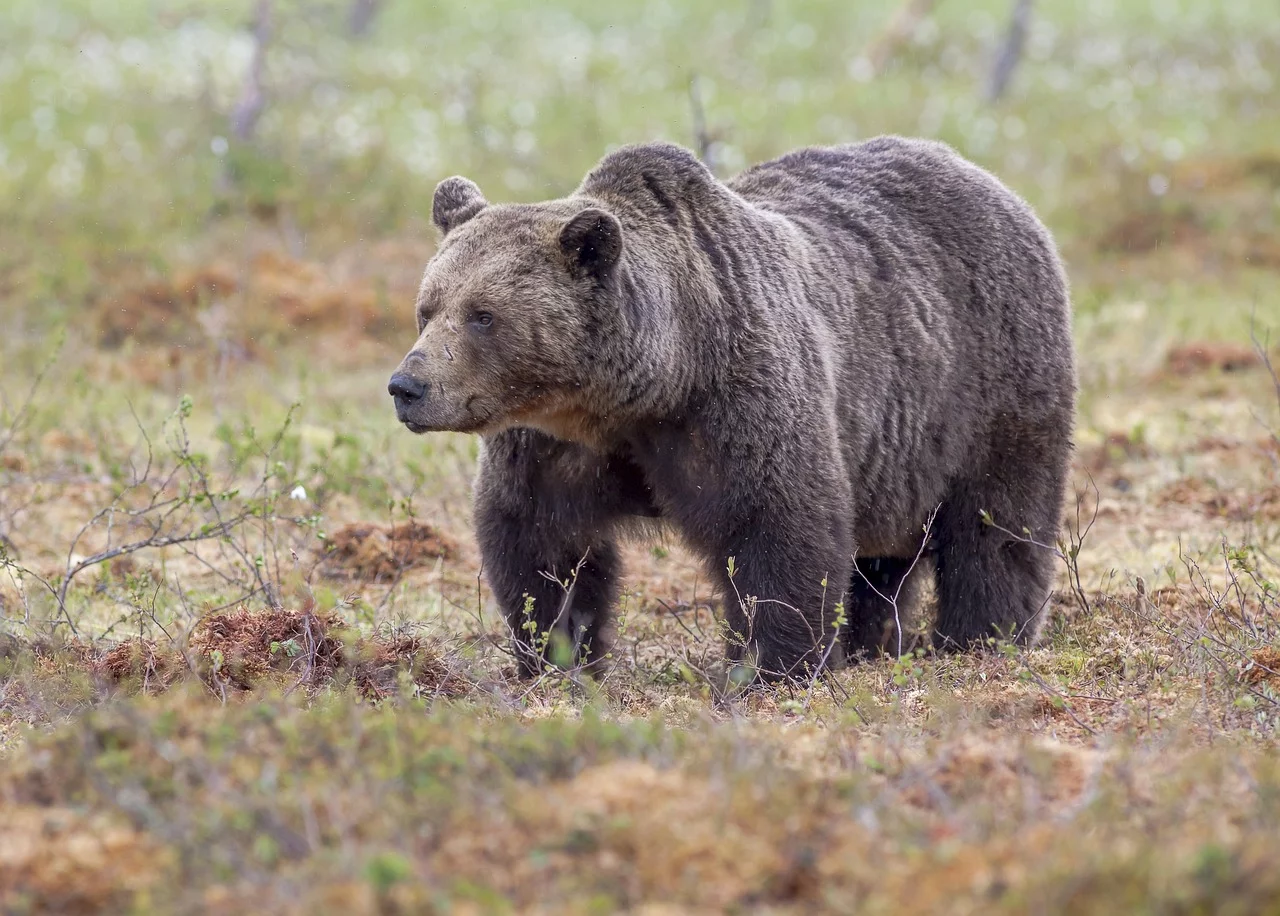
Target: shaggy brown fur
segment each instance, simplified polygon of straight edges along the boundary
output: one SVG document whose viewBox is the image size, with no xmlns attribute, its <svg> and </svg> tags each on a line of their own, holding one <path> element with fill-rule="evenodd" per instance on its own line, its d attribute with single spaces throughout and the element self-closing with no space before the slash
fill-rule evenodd
<svg viewBox="0 0 1280 916">
<path fill-rule="evenodd" d="M 941 648 L 967 647 L 1001 635 L 1027 642 L 1036 636 L 1050 589 L 1052 554 L 1013 532 L 1051 543 L 1058 532 L 1070 447 L 1075 387 L 1067 284 L 1050 236 L 1023 201 L 992 177 L 941 144 L 887 137 L 855 145 L 801 149 L 721 183 L 687 150 L 663 143 L 622 148 L 606 157 L 567 199 L 532 205 L 488 205 L 474 183 L 455 177 L 439 185 L 433 216 L 445 239 L 426 270 L 417 305 L 420 337 L 390 382 L 399 418 L 412 430 L 471 430 L 485 437 L 476 489 L 476 523 L 486 574 L 513 627 L 526 673 L 543 662 L 529 635 L 558 629 L 596 658 L 619 571 L 614 539 L 630 524 L 653 518 L 675 526 L 724 587 L 732 660 L 749 653 L 765 675 L 794 676 L 833 660 L 837 605 L 844 601 L 844 645 L 854 653 L 878 652 L 892 632 L 892 597 L 922 545 L 925 521 L 937 510 L 926 546 L 940 596 L 934 643 Z"/>
</svg>

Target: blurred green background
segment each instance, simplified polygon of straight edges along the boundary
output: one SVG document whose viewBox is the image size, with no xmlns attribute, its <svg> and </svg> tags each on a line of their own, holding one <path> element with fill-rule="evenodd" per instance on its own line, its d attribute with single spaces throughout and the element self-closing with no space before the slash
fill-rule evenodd
<svg viewBox="0 0 1280 916">
<path fill-rule="evenodd" d="M 1154 197 L 1174 208 L 1192 191 L 1181 182 L 1188 161 L 1262 158 L 1270 165 L 1258 188 L 1267 220 L 1256 228 L 1274 232 L 1280 135 L 1280 18 L 1273 4 L 1242 0 L 1044 0 L 1031 6 L 1022 58 L 1000 102 L 986 99 L 990 74 L 1009 25 L 1012 1 L 907 3 L 906 32 L 878 72 L 869 59 L 901 10 L 899 2 L 555 2 L 270 2 L 260 117 L 247 141 L 235 138 L 230 122 L 254 61 L 259 4 L 141 0 L 9 0 L 0 18 L 0 240 L 6 273 L 63 238 L 82 238 L 98 259 L 125 252 L 168 252 L 222 219 L 285 219 L 317 254 L 356 238 L 425 231 L 430 195 L 437 180 L 460 171 L 479 181 L 492 199 L 535 199 L 563 195 L 611 145 L 657 138 L 696 143 L 690 81 L 696 78 L 716 168 L 724 174 L 802 144 L 847 142 L 889 132 L 937 137 L 990 168 L 1029 198 L 1068 245 L 1097 243 L 1118 207 L 1157 208 Z M 372 10 L 361 35 L 351 27 L 360 5 Z M 1201 213 L 1211 229 L 1233 214 Z"/>
<path fill-rule="evenodd" d="M 230 372 L 255 380 L 244 409 L 280 412 L 294 398 L 353 425 L 387 419 L 381 380 L 412 337 L 412 290 L 435 240 L 428 213 L 436 181 L 458 172 L 477 180 L 491 200 L 535 200 L 567 194 L 604 152 L 621 143 L 663 138 L 701 149 L 721 175 L 803 144 L 850 142 L 889 132 L 940 138 L 991 170 L 1030 200 L 1059 239 L 1073 284 L 1083 387 L 1082 429 L 1130 422 L 1095 415 L 1094 402 L 1158 364 L 1169 343 L 1188 338 L 1247 342 L 1251 327 L 1274 327 L 1280 310 L 1280 20 L 1274 4 L 1245 0 L 877 0 L 855 3 L 778 0 L 518 3 L 511 0 L 445 3 L 410 0 L 280 0 L 213 3 L 190 0 L 9 0 L 0 16 L 0 311 L 7 331 L 0 340 L 8 402 L 50 351 L 52 334 L 65 330 L 79 394 L 58 407 L 114 416 L 111 406 L 91 407 L 107 383 L 123 385 L 145 415 L 149 389 L 171 410 L 174 390 L 210 393 L 222 405 L 240 396 L 222 385 Z M 1025 14 L 1017 64 L 998 100 L 990 84 L 1019 12 Z M 332 382 L 306 380 L 316 366 L 368 372 Z"/>
</svg>

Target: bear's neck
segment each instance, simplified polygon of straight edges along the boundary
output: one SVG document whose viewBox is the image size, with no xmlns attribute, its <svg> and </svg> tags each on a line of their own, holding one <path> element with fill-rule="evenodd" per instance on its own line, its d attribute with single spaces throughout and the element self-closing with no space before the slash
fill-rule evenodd
<svg viewBox="0 0 1280 916">
<path fill-rule="evenodd" d="M 740 360 L 740 353 L 753 351 L 749 340 L 759 326 L 758 303 L 741 292 L 751 284 L 756 265 L 746 264 L 730 246 L 742 227 L 752 219 L 749 204 L 719 184 L 715 190 L 685 198 L 666 198 L 660 206 L 651 201 L 600 195 L 601 201 L 624 224 L 624 252 L 615 277 L 618 328 L 607 329 L 601 342 L 601 358 L 612 370 L 607 376 L 617 396 L 616 407 L 631 419 L 677 415 L 725 383 L 724 374 Z"/>
</svg>

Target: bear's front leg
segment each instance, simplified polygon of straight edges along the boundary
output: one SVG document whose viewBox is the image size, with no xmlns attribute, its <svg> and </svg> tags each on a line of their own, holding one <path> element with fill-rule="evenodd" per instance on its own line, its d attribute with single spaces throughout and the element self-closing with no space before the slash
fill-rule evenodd
<svg viewBox="0 0 1280 916">
<path fill-rule="evenodd" d="M 806 680 L 825 668 L 840 666 L 844 656 L 837 625 L 851 571 L 851 551 L 845 551 L 839 521 L 824 531 L 820 522 L 776 519 L 771 524 L 722 545 L 721 573 L 728 638 L 727 655 L 729 662 L 750 661 L 763 680 Z"/>
<path fill-rule="evenodd" d="M 613 496 L 603 460 L 583 448 L 522 428 L 485 439 L 475 490 L 475 527 L 485 575 L 509 625 L 520 675 L 528 678 L 541 672 L 548 661 L 563 666 L 600 664 L 605 654 L 606 625 L 616 597 L 619 561 L 611 533 Z"/>
</svg>

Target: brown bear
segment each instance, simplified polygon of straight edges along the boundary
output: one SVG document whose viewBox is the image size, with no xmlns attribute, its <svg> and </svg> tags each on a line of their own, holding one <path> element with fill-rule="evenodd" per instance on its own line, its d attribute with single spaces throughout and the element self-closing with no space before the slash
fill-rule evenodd
<svg viewBox="0 0 1280 916">
<path fill-rule="evenodd" d="M 911 591 L 908 573 L 928 567 L 936 577 L 938 606 L 932 641 L 940 649 L 964 648 L 1002 638 L 1028 643 L 1038 634 L 1051 586 L 1054 554 L 1040 545 L 1058 535 L 1071 442 L 1076 387 L 1067 283 L 1052 238 L 1028 206 L 998 180 L 940 143 L 887 137 L 852 145 L 800 149 L 721 182 L 690 151 L 663 142 L 625 147 L 606 155 L 570 197 L 534 205 L 490 205 L 474 183 L 456 176 L 439 184 L 432 215 L 444 238 L 425 271 L 416 305 L 419 337 L 388 385 L 400 421 L 415 433 L 445 430 L 479 433 L 483 441 L 475 493 L 475 523 L 486 576 L 511 625 L 523 674 L 544 665 L 549 634 L 560 633 L 588 663 L 599 659 L 620 572 L 615 540 L 631 528 L 670 524 L 706 562 L 724 594 L 730 661 L 747 660 L 766 678 L 813 673 L 842 654 L 881 652 Z"/>
</svg>

